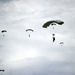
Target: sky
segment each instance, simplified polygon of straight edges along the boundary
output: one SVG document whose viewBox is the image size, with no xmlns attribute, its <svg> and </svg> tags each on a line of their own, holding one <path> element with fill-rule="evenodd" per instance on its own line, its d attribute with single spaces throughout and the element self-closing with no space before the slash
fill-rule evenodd
<svg viewBox="0 0 75 75">
<path fill-rule="evenodd" d="M 75 0 L 32 0 L 0 0 L 0 69 L 4 69 L 5 70 L 4 72 L 0 72 L 0 75 L 75 75 L 75 50 L 75 38 L 74 34 L 75 30 L 75 25 L 74 27 L 75 21 L 74 22 L 75 16 Z M 64 21 L 64 24 L 60 26 L 61 25 L 58 25 L 54 26 L 54 30 L 51 25 L 47 28 L 43 28 L 42 26 L 47 22 L 51 20 L 60 20 Z M 52 34 L 55 34 L 55 38 L 56 38 L 55 42 L 52 42 Z M 32 29 L 35 31 L 33 32 L 26 32 L 27 29 Z M 7 30 L 7 32 L 5 33 L 1 33 L 2 30 Z M 63 46 L 60 45 L 60 42 L 64 42 Z M 30 33 L 30 35 L 32 36 L 28 37 Z"/>
</svg>

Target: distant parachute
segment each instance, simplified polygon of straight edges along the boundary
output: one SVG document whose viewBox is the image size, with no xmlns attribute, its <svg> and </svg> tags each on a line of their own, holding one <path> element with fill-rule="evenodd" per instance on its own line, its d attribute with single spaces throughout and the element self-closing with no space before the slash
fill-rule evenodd
<svg viewBox="0 0 75 75">
<path fill-rule="evenodd" d="M 2 33 L 7 32 L 6 30 L 3 30 L 1 31 Z"/>
<path fill-rule="evenodd" d="M 4 37 L 4 33 L 8 31 L 4 30 L 2 30 L 1 32 L 1 34 L 2 32 Z"/>
<path fill-rule="evenodd" d="M 27 29 L 26 32 L 32 31 L 31 32 L 35 31 L 32 29 Z M 30 37 L 30 33 L 29 33 L 29 37 Z"/>
<path fill-rule="evenodd" d="M 47 28 L 50 24 L 52 26 L 57 24 L 60 25 L 64 24 L 64 22 L 60 20 L 53 20 L 46 22 L 43 26 L 43 28 Z M 53 27 L 53 29 L 54 29 L 54 28 Z"/>
<path fill-rule="evenodd" d="M 33 33 L 33 30 L 32 29 L 28 29 L 25 31 L 32 31 Z"/>
<path fill-rule="evenodd" d="M 6 70 L 0 69 L 0 73 L 2 71 L 3 72 Z"/>
<path fill-rule="evenodd" d="M 64 42 L 60 42 L 61 46 L 65 43 Z"/>
</svg>

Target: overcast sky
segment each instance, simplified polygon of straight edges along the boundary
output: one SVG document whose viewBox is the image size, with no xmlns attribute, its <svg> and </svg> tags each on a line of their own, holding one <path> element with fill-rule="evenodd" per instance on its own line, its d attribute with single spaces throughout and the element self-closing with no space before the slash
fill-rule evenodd
<svg viewBox="0 0 75 75">
<path fill-rule="evenodd" d="M 0 31 L 1 31 L 5 29 L 6 30 L 8 31 L 6 33 L 2 33 L 0 32 L 0 69 L 4 69 L 6 71 L 4 72 L 0 72 L 0 75 L 75 75 L 75 36 L 75 20 L 75 0 L 0 0 Z M 60 20 L 64 21 L 64 24 L 60 26 L 61 25 L 55 25 L 53 30 L 52 26 L 50 26 L 48 28 L 44 28 L 42 27 L 45 22 L 49 21 L 52 20 Z M 52 35 L 54 32 L 56 39 L 54 43 L 52 41 Z M 34 30 L 34 32 L 26 32 L 26 28 L 27 30 L 29 28 L 30 30 L 30 28 Z M 64 42 L 63 46 L 62 46 L 58 43 L 63 42 Z M 31 35 L 29 38 L 28 35 L 31 34 Z M 3 36 L 4 35 L 6 36 Z"/>
</svg>

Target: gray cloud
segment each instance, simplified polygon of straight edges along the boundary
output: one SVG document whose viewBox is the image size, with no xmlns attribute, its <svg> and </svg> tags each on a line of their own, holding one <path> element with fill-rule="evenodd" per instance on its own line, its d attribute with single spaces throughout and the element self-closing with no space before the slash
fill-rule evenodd
<svg viewBox="0 0 75 75">
<path fill-rule="evenodd" d="M 14 69 L 15 68 L 9 68 L 11 69 L 10 72 L 6 73 L 8 74 L 11 73 L 12 74 L 13 72 L 14 75 L 18 74 L 19 75 L 20 74 L 25 75 L 23 74 L 31 75 L 29 74 L 33 75 L 35 74 L 38 75 L 44 75 L 42 74 L 47 75 L 45 74 L 50 75 L 50 74 L 53 75 L 57 75 L 55 74 L 61 75 L 59 74 L 65 75 L 69 75 L 67 74 L 72 75 L 70 74 L 74 75 L 75 74 L 74 69 L 74 64 L 72 63 L 70 62 L 72 61 L 68 62 L 65 60 L 61 62 L 62 61 L 52 62 L 47 59 L 48 58 L 42 57 L 38 57 L 40 58 L 36 58 L 29 60 L 27 60 L 27 64 L 28 65 L 23 65 L 26 61 L 25 59 L 20 61 L 21 62 L 16 63 L 19 65 L 19 67 Z M 20 64 L 18 64 L 18 63 L 19 63 Z M 13 66 L 14 66 L 14 65 L 13 64 Z M 9 69 L 8 70 L 9 72 Z"/>
<path fill-rule="evenodd" d="M 25 75 L 75 75 L 74 68 L 75 70 L 75 60 L 74 62 L 75 56 L 75 50 L 74 52 L 75 46 L 75 40 L 74 31 L 75 33 L 74 25 L 75 21 L 74 23 L 75 15 L 74 17 L 75 9 L 75 1 L 73 0 L 65 0 L 67 1 L 60 0 L 54 1 L 56 0 L 34 0 L 33 2 L 29 0 L 0 0 L 0 30 L 6 29 L 8 31 L 6 32 L 4 38 L 2 35 L 4 34 L 0 33 L 0 67 L 4 68 L 6 70 L 4 73 L 4 75 Z M 64 24 L 61 26 L 56 25 L 54 31 L 51 26 L 45 29 L 41 26 L 46 22 L 50 20 L 54 20 L 55 19 L 59 19 L 64 21 Z M 28 34 L 26 31 L 27 28 L 31 28 L 35 31 L 31 34 L 31 36 L 29 39 Z M 52 33 L 55 33 L 56 35 L 56 40 L 53 44 L 52 39 Z M 62 46 L 61 47 L 59 43 L 62 41 L 64 42 L 64 45 Z"/>
<path fill-rule="evenodd" d="M 0 0 L 1 3 L 7 3 L 13 1 L 11 0 Z"/>
</svg>

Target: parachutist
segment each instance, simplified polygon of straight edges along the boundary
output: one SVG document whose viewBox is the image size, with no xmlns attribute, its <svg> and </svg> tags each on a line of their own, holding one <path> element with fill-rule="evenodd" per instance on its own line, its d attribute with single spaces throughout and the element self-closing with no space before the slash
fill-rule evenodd
<svg viewBox="0 0 75 75">
<path fill-rule="evenodd" d="M 64 24 L 64 22 L 60 20 L 52 20 L 45 22 L 42 27 L 44 28 L 48 28 L 49 26 L 53 26 L 53 30 L 54 29 L 54 25 L 60 25 Z M 53 42 L 55 41 L 55 34 L 52 34 Z"/>
<path fill-rule="evenodd" d="M 64 42 L 60 42 L 61 46 L 63 46 Z"/>
<path fill-rule="evenodd" d="M 55 40 L 55 34 L 52 34 L 53 39 L 53 43 Z"/>
<path fill-rule="evenodd" d="M 55 37 L 53 37 L 53 43 L 55 41 Z"/>
<path fill-rule="evenodd" d="M 30 33 L 29 36 L 30 38 Z"/>
<path fill-rule="evenodd" d="M 26 32 L 29 32 L 29 36 L 30 38 L 30 33 L 35 31 L 32 29 L 27 29 Z"/>
<path fill-rule="evenodd" d="M 2 30 L 1 33 L 3 33 L 3 37 L 6 35 L 4 33 L 8 32 L 6 30 Z"/>
</svg>

